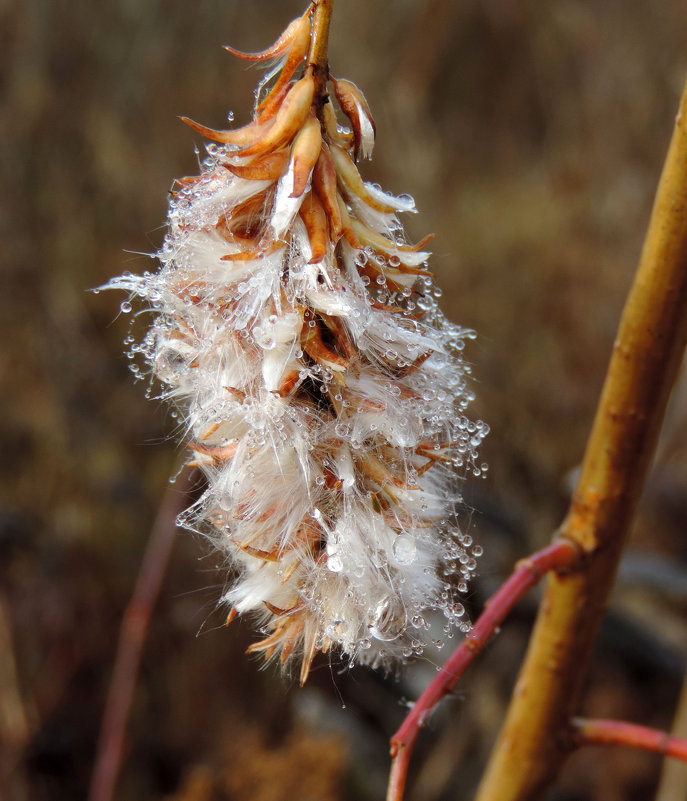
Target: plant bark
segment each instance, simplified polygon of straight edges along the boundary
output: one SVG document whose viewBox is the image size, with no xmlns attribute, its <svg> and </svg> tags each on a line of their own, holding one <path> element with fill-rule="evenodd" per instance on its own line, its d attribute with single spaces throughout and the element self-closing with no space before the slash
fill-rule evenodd
<svg viewBox="0 0 687 801">
<path fill-rule="evenodd" d="M 687 739 L 675 736 L 663 731 L 619 720 L 574 718 L 571 724 L 574 743 L 577 748 L 592 745 L 620 745 L 657 753 L 683 761 L 687 761 Z"/>
<path fill-rule="evenodd" d="M 555 778 L 566 756 L 574 746 L 570 722 L 577 709 L 581 688 L 633 514 L 653 454 L 669 394 L 679 368 L 687 335 L 687 91 L 685 87 L 637 272 L 627 300 L 573 500 L 557 536 L 573 539 L 587 554 L 579 570 L 548 578 L 544 597 L 522 670 L 501 732 L 475 801 L 532 801 L 539 798 Z"/>
<path fill-rule="evenodd" d="M 434 707 L 451 691 L 467 668 L 487 644 L 514 605 L 530 589 L 550 570 L 570 569 L 580 557 L 580 549 L 568 540 L 558 540 L 518 563 L 513 573 L 487 602 L 484 610 L 474 626 L 415 703 L 399 729 L 391 738 L 392 765 L 386 801 L 402 801 L 410 759 L 416 739 Z"/>
</svg>

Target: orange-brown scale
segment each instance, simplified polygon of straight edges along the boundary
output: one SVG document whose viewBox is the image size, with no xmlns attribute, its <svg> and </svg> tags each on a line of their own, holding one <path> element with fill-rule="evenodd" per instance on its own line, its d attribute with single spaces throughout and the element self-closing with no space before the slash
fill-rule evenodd
<svg viewBox="0 0 687 801">
<path fill-rule="evenodd" d="M 296 82 L 285 97 L 275 114 L 272 124 L 250 143 L 242 147 L 237 151 L 237 155 L 244 156 L 257 155 L 282 146 L 291 141 L 300 130 L 307 118 L 311 108 L 315 86 L 314 80 L 311 74 L 307 74 Z"/>
<path fill-rule="evenodd" d="M 284 51 L 292 45 L 304 18 L 307 18 L 311 13 L 311 7 L 303 15 L 291 21 L 282 34 L 270 47 L 261 51 L 253 52 L 247 52 L 236 49 L 229 45 L 225 45 L 224 49 L 242 60 L 257 61 L 265 61 L 279 57 Z"/>
<path fill-rule="evenodd" d="M 285 242 L 281 240 L 273 240 L 269 245 L 260 244 L 253 248 L 246 250 L 239 251 L 235 253 L 226 254 L 220 258 L 223 261 L 247 261 L 259 259 L 267 256 L 286 246 Z"/>
<path fill-rule="evenodd" d="M 330 369 L 334 371 L 344 371 L 349 365 L 349 361 L 337 353 L 326 346 L 323 340 L 321 327 L 322 321 L 318 318 L 314 326 L 304 325 L 301 334 L 301 344 L 304 351 L 316 362 L 322 366 Z"/>
<path fill-rule="evenodd" d="M 278 105 L 278 99 L 298 67 L 305 60 L 310 42 L 310 21 L 305 15 L 299 22 L 287 58 L 273 87 L 257 108 L 257 112 L 265 112 L 274 105 Z"/>
<path fill-rule="evenodd" d="M 254 121 L 238 129 L 226 130 L 214 129 L 203 125 L 185 116 L 179 116 L 179 119 L 204 137 L 222 144 L 228 144 L 241 147 L 250 145 L 259 139 L 269 130 L 274 126 L 274 119 L 265 119 L 259 122 Z"/>
<path fill-rule="evenodd" d="M 331 103 L 326 103 L 323 108 L 323 120 L 328 141 L 348 149 L 353 145 L 354 139 L 354 135 L 352 131 L 348 131 L 340 130 L 334 109 Z"/>
<path fill-rule="evenodd" d="M 305 123 L 294 139 L 292 147 L 293 176 L 293 190 L 290 197 L 299 198 L 305 191 L 316 163 L 321 152 L 322 138 L 320 124 L 316 116 L 311 115 Z"/>
<path fill-rule="evenodd" d="M 329 238 L 329 221 L 324 208 L 317 195 L 311 191 L 306 194 L 299 211 L 300 217 L 305 225 L 312 253 L 309 263 L 316 263 L 321 261 L 327 254 Z"/>
<path fill-rule="evenodd" d="M 239 178 L 251 180 L 277 180 L 285 170 L 289 160 L 290 152 L 288 149 L 284 149 L 267 153 L 257 156 L 244 164 L 234 164 L 229 161 L 223 161 L 222 165 Z"/>
<path fill-rule="evenodd" d="M 332 79 L 336 98 L 342 111 L 351 123 L 354 136 L 354 149 L 356 160 L 359 156 L 362 143 L 362 125 L 360 115 L 362 111 L 366 115 L 373 130 L 373 135 L 376 135 L 376 127 L 365 97 L 358 87 L 350 81 L 343 79 Z"/>
<path fill-rule="evenodd" d="M 320 155 L 316 163 L 312 177 L 312 186 L 320 201 L 328 218 L 332 241 L 336 245 L 343 235 L 343 226 L 340 209 L 337 197 L 337 179 L 335 167 L 327 143 L 323 141 Z"/>
<path fill-rule="evenodd" d="M 343 236 L 352 248 L 357 249 L 363 248 L 361 242 L 357 236 L 353 226 L 353 221 L 347 205 L 341 195 L 337 192 L 336 197 L 341 223 Z"/>
<path fill-rule="evenodd" d="M 340 318 L 334 317 L 321 313 L 320 317 L 329 332 L 330 338 L 340 354 L 347 360 L 352 360 L 358 351 L 351 339 L 347 330 Z"/>
</svg>

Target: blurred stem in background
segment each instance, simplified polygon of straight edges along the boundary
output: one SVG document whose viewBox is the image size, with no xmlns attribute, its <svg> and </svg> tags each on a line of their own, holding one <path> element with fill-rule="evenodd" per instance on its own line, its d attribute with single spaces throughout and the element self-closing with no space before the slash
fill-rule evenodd
<svg viewBox="0 0 687 801">
<path fill-rule="evenodd" d="M 89 793 L 89 801 L 109 801 L 113 795 L 121 765 L 126 727 L 130 712 L 140 664 L 151 615 L 160 591 L 171 553 L 176 533 L 176 518 L 186 505 L 197 475 L 195 469 L 186 466 L 167 491 L 160 505 L 146 548 L 131 600 L 123 615 L 118 646 L 101 729 Z"/>
<path fill-rule="evenodd" d="M 677 761 L 667 759 L 664 764 L 655 801 L 673 801 L 677 799 L 687 797 L 687 765 Z M 673 736 L 687 738 L 687 677 L 686 675 L 681 691 L 671 733 Z"/>
</svg>

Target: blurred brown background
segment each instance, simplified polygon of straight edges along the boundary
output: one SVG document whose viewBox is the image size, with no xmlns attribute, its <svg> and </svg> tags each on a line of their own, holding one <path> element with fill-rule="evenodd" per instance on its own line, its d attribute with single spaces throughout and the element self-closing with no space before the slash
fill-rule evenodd
<svg viewBox="0 0 687 801">
<path fill-rule="evenodd" d="M 129 326 L 115 293 L 88 293 L 115 273 L 153 269 L 148 254 L 160 246 L 171 180 L 197 170 L 193 146 L 204 143 L 175 119 L 180 113 L 220 127 L 229 108 L 245 121 L 258 75 L 220 49 L 223 42 L 247 49 L 263 48 L 304 6 L 303 0 L 28 0 L 0 0 L 0 275 L 2 279 L 0 553 L 0 793 L 5 801 L 58 801 L 84 798 L 119 626 L 157 507 L 180 458 L 172 437 L 175 422 L 131 380 L 121 346 Z M 470 601 L 476 611 L 517 558 L 546 542 L 566 506 L 570 477 L 581 457 L 618 317 L 635 265 L 687 65 L 687 5 L 684 1 L 572 0 L 338 0 L 332 33 L 331 68 L 363 87 L 377 119 L 378 149 L 363 174 L 394 192 L 412 192 L 422 213 L 406 221 L 412 238 L 436 231 L 434 264 L 449 316 L 481 333 L 469 352 L 478 382 L 478 412 L 493 428 L 484 450 L 490 476 L 471 488 L 474 533 L 486 550 Z M 395 680 L 360 669 L 343 673 L 322 659 L 305 690 L 242 655 L 252 633 L 240 623 L 225 632 L 214 606 L 224 580 L 203 542 L 180 533 L 146 647 L 117 798 L 172 801 L 370 801 L 384 797 L 388 738 L 402 718 L 405 699 L 414 698 L 434 674 L 433 654 Z M 687 658 L 687 386 L 677 394 L 590 678 L 585 711 L 670 728 Z M 535 595 L 522 604 L 420 739 L 408 797 L 412 801 L 470 800 L 504 707 L 535 609 Z M 550 801 L 652 799 L 660 781 L 664 800 L 687 798 L 685 778 L 662 777 L 658 758 L 619 750 L 587 750 L 573 757 Z"/>
</svg>

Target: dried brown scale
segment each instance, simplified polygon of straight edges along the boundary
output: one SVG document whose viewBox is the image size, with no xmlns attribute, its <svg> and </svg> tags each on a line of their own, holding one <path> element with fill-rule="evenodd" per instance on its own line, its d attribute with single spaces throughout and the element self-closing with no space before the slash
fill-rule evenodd
<svg viewBox="0 0 687 801">
<path fill-rule="evenodd" d="M 345 148 L 350 148 L 353 144 L 353 133 L 349 130 L 339 129 L 336 114 L 331 103 L 323 105 L 322 115 L 325 129 L 329 143 L 335 144 Z"/>
<path fill-rule="evenodd" d="M 286 95 L 277 112 L 271 125 L 250 143 L 242 147 L 237 151 L 237 155 L 248 156 L 266 152 L 280 147 L 291 141 L 300 130 L 309 114 L 313 99 L 314 87 L 314 80 L 311 75 L 306 75 L 294 84 Z"/>
<path fill-rule="evenodd" d="M 299 216 L 303 220 L 308 236 L 312 253 L 309 263 L 316 264 L 324 258 L 327 252 L 329 240 L 329 228 L 328 219 L 324 209 L 314 192 L 308 192 L 299 211 Z"/>
<path fill-rule="evenodd" d="M 222 261 L 252 261 L 264 257 L 287 245 L 283 241 L 277 240 L 268 245 L 259 245 L 252 249 L 237 252 L 223 255 L 221 258 Z"/>
<path fill-rule="evenodd" d="M 258 52 L 247 52 L 239 50 L 229 45 L 225 45 L 223 48 L 240 59 L 252 61 L 263 61 L 278 57 L 281 53 L 292 45 L 303 22 L 312 13 L 309 8 L 304 16 L 292 20 L 279 38 L 270 47 Z M 309 34 L 309 24 L 307 30 Z"/>
<path fill-rule="evenodd" d="M 246 145 L 265 133 L 273 124 L 273 120 L 266 119 L 261 122 L 253 122 L 242 128 L 230 130 L 220 130 L 201 125 L 190 118 L 180 115 L 178 119 L 206 138 L 219 143 L 239 146 Z"/>
<path fill-rule="evenodd" d="M 351 341 L 350 336 L 341 322 L 337 318 L 322 314 L 321 318 L 324 323 L 331 334 L 336 345 L 341 355 L 350 362 L 357 353 L 354 343 Z"/>
<path fill-rule="evenodd" d="M 306 14 L 298 23 L 288 56 L 281 71 L 280 75 L 272 89 L 262 102 L 257 107 L 258 113 L 264 113 L 272 104 L 276 104 L 282 92 L 307 54 L 310 41 L 310 28 L 309 19 Z"/>
<path fill-rule="evenodd" d="M 341 213 L 337 195 L 337 179 L 335 167 L 327 143 L 323 141 L 320 155 L 314 169 L 312 179 L 312 186 L 323 206 L 329 222 L 332 243 L 336 245 L 343 234 L 343 224 L 341 218 Z"/>
<path fill-rule="evenodd" d="M 362 140 L 363 142 L 361 111 L 366 115 L 374 135 L 376 135 L 376 127 L 368 105 L 361 91 L 350 81 L 343 79 L 332 79 L 336 98 L 343 112 L 351 123 L 354 137 L 353 141 L 355 158 L 358 159 L 362 149 Z"/>
<path fill-rule="evenodd" d="M 249 180 L 265 180 L 276 181 L 283 173 L 288 163 L 290 156 L 290 150 L 280 150 L 280 151 L 265 153 L 252 159 L 247 163 L 235 164 L 229 161 L 222 162 L 223 166 L 238 177 Z"/>
<path fill-rule="evenodd" d="M 272 90 L 266 97 L 262 104 L 258 108 L 256 114 L 256 121 L 271 120 L 278 109 L 279 109 L 285 97 L 291 90 L 295 84 L 295 81 L 290 81 L 283 84 L 278 91 Z"/>
<path fill-rule="evenodd" d="M 313 114 L 305 123 L 293 141 L 292 150 L 292 156 L 294 175 L 293 190 L 290 197 L 296 198 L 301 196 L 305 191 L 321 150 L 322 141 L 321 128 L 317 119 Z"/>
<path fill-rule="evenodd" d="M 282 555 L 279 551 L 267 551 L 255 548 L 247 544 L 243 543 L 241 544 L 236 544 L 239 549 L 263 561 L 278 562 Z"/>
<path fill-rule="evenodd" d="M 386 213 L 392 213 L 396 210 L 395 206 L 378 200 L 366 187 L 354 162 L 343 147 L 332 143 L 330 149 L 338 181 L 338 185 L 346 197 L 357 196 L 373 209 Z"/>
<path fill-rule="evenodd" d="M 343 235 L 350 245 L 355 249 L 360 249 L 362 246 L 356 235 L 353 225 L 354 218 L 351 214 L 349 207 L 339 192 L 337 190 L 336 195 L 336 203 L 338 207 L 340 216 Z"/>
</svg>

